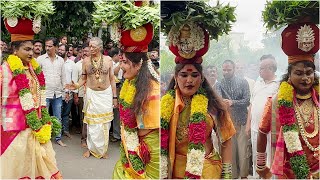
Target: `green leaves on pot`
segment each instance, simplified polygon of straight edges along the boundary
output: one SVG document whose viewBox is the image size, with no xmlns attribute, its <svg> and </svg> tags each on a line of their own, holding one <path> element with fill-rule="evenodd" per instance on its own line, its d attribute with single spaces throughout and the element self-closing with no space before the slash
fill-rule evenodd
<svg viewBox="0 0 320 180">
<path fill-rule="evenodd" d="M 319 1 L 271 1 L 273 2 L 268 1 L 266 4 L 265 9 L 262 13 L 262 17 L 265 25 L 270 31 L 273 27 L 276 31 L 277 30 L 289 24 L 301 22 L 307 22 L 305 21 L 316 23 L 314 24 L 319 24 Z"/>
<path fill-rule="evenodd" d="M 128 29 L 134 29 L 148 23 L 152 23 L 155 29 L 159 26 L 160 22 L 160 17 L 159 7 L 158 3 L 153 6 L 145 6 L 139 7 L 135 6 L 132 2 L 128 0 L 124 1 L 113 1 L 101 0 L 94 2 L 95 8 L 96 6 L 96 11 L 92 14 L 94 22 L 99 25 L 105 22 L 107 25 L 115 23 L 121 23 L 122 27 L 127 30 Z"/>
<path fill-rule="evenodd" d="M 38 1 L 31 0 L 27 1 L 11 0 L 1 0 L 0 4 L 1 16 L 5 18 L 15 17 L 18 18 L 25 17 L 29 19 L 31 19 L 37 17 L 45 17 L 51 14 L 53 14 L 55 9 L 51 0 L 36 0 Z"/>
<path fill-rule="evenodd" d="M 229 5 L 230 4 L 224 5 L 219 3 L 219 0 L 216 5 L 212 7 L 207 4 L 207 3 L 199 1 L 200 2 L 189 2 L 189 1 L 185 3 L 186 7 L 184 11 L 177 11 L 171 14 L 170 18 L 163 19 L 161 23 L 161 30 L 167 35 L 172 27 L 172 26 L 176 26 L 180 27 L 182 25 L 186 22 L 191 21 L 197 22 L 205 27 L 208 31 L 211 39 L 216 39 L 220 36 L 231 31 L 232 23 L 236 22 L 236 18 L 234 12 L 236 8 Z M 176 2 L 171 2 L 174 3 Z"/>
</svg>

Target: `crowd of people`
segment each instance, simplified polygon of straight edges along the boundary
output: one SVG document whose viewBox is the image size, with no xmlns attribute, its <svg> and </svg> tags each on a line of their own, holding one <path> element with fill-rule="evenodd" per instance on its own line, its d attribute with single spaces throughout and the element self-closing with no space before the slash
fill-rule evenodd
<svg viewBox="0 0 320 180">
<path fill-rule="evenodd" d="M 319 51 L 319 28 L 311 23 L 289 24 L 282 32 L 282 49 L 288 57 L 288 68 L 283 76 L 278 76 L 277 59 L 271 54 L 262 55 L 259 60 L 259 77 L 254 80 L 246 76 L 244 62 L 224 60 L 221 67 L 210 65 L 206 67 L 202 66 L 203 58 L 210 46 L 210 36 L 216 35 L 200 22 L 186 20 L 182 23 L 171 23 L 171 28 L 166 28 L 169 49 L 174 55 L 175 68 L 173 73 L 161 80 L 159 70 L 160 62 L 157 48 L 147 49 L 153 38 L 154 28 L 151 23 L 147 23 L 138 28 L 121 30 L 121 37 L 117 42 L 109 41 L 104 42 L 98 37 L 93 37 L 79 45 L 68 44 L 68 36 L 57 38 L 49 37 L 42 41 L 33 39 L 35 33 L 26 33 L 25 29 L 34 31 L 33 25 L 14 29 L 7 28 L 11 35 L 9 49 L 4 41 L 0 41 L 1 57 L 0 77 L 1 99 L 1 179 L 62 179 L 62 172 L 58 168 L 51 140 L 61 146 L 67 148 L 63 138 L 72 138 L 71 125 L 80 136 L 79 141 L 79 151 L 84 148 L 83 158 L 92 156 L 99 159 L 107 159 L 109 142 L 120 142 L 120 159 L 115 164 L 112 175 L 114 179 L 240 179 L 254 178 L 307 179 L 319 179 L 319 78 L 314 55 Z M 220 69 L 223 77 L 217 77 Z M 22 18 L 19 23 L 28 20 Z"/>
<path fill-rule="evenodd" d="M 83 106 L 84 108 L 84 101 L 83 99 L 86 92 L 83 86 L 78 89 L 72 90 L 65 89 L 67 84 L 75 83 L 79 81 L 84 73 L 82 70 L 84 59 L 94 56 L 104 56 L 112 64 L 113 72 L 108 79 L 114 80 L 115 87 L 113 87 L 114 97 L 118 97 L 122 84 L 124 80 L 123 75 L 123 71 L 120 67 L 121 50 L 112 40 L 105 42 L 105 47 L 103 49 L 102 40 L 96 37 L 89 39 L 82 44 L 78 45 L 68 44 L 67 36 L 62 36 L 59 38 L 47 38 L 44 42 L 40 40 L 33 40 L 33 57 L 37 60 L 44 72 L 46 79 L 46 90 L 47 106 L 50 110 L 50 114 L 58 118 L 61 122 L 63 128 L 61 134 L 54 138 L 58 144 L 62 146 L 67 146 L 62 140 L 62 134 L 68 138 L 72 138 L 70 131 L 73 127 L 75 132 L 82 135 L 81 142 L 81 147 L 87 147 L 86 138 L 87 140 L 87 126 L 88 120 L 84 119 Z M 112 128 L 110 131 L 110 141 L 115 142 L 120 141 L 120 123 L 119 110 L 117 106 L 114 106 L 109 112 L 114 112 L 114 118 L 110 117 L 110 120 L 114 119 L 108 129 Z M 159 67 L 159 60 L 158 49 L 155 48 L 148 52 L 148 59 L 149 57 L 157 70 Z M 2 54 L 8 54 L 9 50 L 5 42 L 1 40 L 1 50 Z M 105 68 L 111 66 L 111 64 L 105 64 Z M 108 69 L 103 69 L 100 71 L 108 71 Z M 1 62 L 6 62 L 3 58 Z M 97 84 L 94 81 L 92 85 Z M 89 153 L 84 155 L 88 157 Z M 105 85 L 105 86 L 109 86 L 110 83 Z M 97 51 L 92 51 L 93 49 Z M 90 83 L 88 83 L 90 88 Z"/>
</svg>

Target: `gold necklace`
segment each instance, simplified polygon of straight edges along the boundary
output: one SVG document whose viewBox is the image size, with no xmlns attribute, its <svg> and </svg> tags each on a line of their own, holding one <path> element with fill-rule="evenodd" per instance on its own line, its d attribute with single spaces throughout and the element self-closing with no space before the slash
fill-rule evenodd
<svg viewBox="0 0 320 180">
<path fill-rule="evenodd" d="M 306 132 L 305 128 L 303 127 L 303 123 L 299 114 L 297 111 L 295 111 L 298 122 L 298 124 L 302 138 L 309 149 L 314 152 L 313 156 L 316 158 L 319 158 L 319 144 L 316 148 L 312 146 L 308 140 L 308 137 L 311 138 L 315 137 L 318 133 L 319 129 L 319 118 L 317 117 L 315 121 L 314 131 L 310 134 Z M 318 116 L 319 108 L 320 107 L 316 107 L 316 112 L 317 112 L 315 117 Z"/>
<path fill-rule="evenodd" d="M 317 106 L 314 111 L 314 105 L 312 102 L 311 109 L 313 109 L 313 112 L 309 111 L 311 112 L 310 120 L 313 113 L 313 118 L 315 121 L 314 125 L 314 129 L 312 133 L 308 133 L 305 128 L 304 125 L 304 123 L 307 127 L 311 124 L 308 124 L 305 122 L 309 120 L 306 120 L 302 119 L 301 114 L 298 110 L 299 109 L 298 106 L 295 106 L 295 110 L 297 121 L 298 119 L 298 124 L 300 128 L 302 136 L 305 136 L 309 138 L 313 138 L 314 137 L 318 134 L 319 130 L 319 123 L 318 112 L 319 108 Z"/>
<path fill-rule="evenodd" d="M 311 96 L 311 92 L 305 95 L 296 94 L 296 98 L 304 100 L 307 99 L 311 98 L 312 94 Z"/>
<path fill-rule="evenodd" d="M 313 120 L 312 116 L 314 113 L 314 104 L 312 100 L 313 99 L 306 99 L 308 100 L 304 100 L 301 104 L 302 105 L 298 105 L 297 104 L 296 109 L 299 111 L 300 115 L 302 118 L 304 122 L 307 127 L 311 125 L 309 124 L 314 124 L 314 118 Z"/>
<path fill-rule="evenodd" d="M 101 55 L 99 59 L 96 61 L 95 62 L 91 56 L 91 61 L 93 68 L 96 80 L 99 80 L 97 81 L 102 82 L 102 78 L 101 80 L 100 75 L 102 71 L 103 64 L 102 55 Z"/>
<path fill-rule="evenodd" d="M 186 106 L 189 106 L 191 103 L 191 98 L 189 97 L 182 96 L 183 101 Z"/>
<path fill-rule="evenodd" d="M 36 75 L 32 70 L 28 69 L 25 70 L 28 80 L 29 78 L 29 84 L 31 92 L 32 93 L 34 102 L 35 108 L 38 108 L 40 105 L 41 98 L 40 95 L 41 97 L 41 92 L 40 85 L 38 79 Z M 36 87 L 33 86 L 35 85 Z"/>
</svg>

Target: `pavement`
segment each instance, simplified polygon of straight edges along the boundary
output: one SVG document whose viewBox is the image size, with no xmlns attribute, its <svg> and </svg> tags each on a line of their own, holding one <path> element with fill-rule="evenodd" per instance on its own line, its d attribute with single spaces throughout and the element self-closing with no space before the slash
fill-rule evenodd
<svg viewBox="0 0 320 180">
<path fill-rule="evenodd" d="M 98 159 L 91 155 L 88 159 L 81 156 L 87 150 L 81 147 L 81 135 L 79 134 L 71 133 L 72 137 L 71 139 L 65 136 L 62 137 L 62 141 L 67 145 L 67 147 L 63 147 L 57 144 L 54 140 L 52 141 L 53 147 L 56 153 L 56 158 L 59 170 L 60 170 L 64 179 L 112 179 L 113 169 L 120 156 L 119 151 L 120 145 L 120 141 L 114 142 L 109 141 L 108 154 L 108 159 Z"/>
</svg>

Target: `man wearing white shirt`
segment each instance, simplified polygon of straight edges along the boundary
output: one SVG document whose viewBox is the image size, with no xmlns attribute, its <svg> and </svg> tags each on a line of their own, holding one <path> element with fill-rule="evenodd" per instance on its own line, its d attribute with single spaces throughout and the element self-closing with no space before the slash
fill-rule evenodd
<svg viewBox="0 0 320 180">
<path fill-rule="evenodd" d="M 56 55 L 56 50 L 58 43 L 56 39 L 54 38 L 49 38 L 45 40 L 45 44 L 46 54 L 42 55 L 37 58 L 37 60 L 43 70 L 46 81 L 46 96 L 47 106 L 49 108 L 51 104 L 52 107 L 53 115 L 59 119 L 59 120 L 61 124 L 61 112 L 62 102 L 63 88 L 65 84 L 65 78 L 64 61 L 60 56 Z M 61 140 L 61 133 L 55 137 L 56 142 L 60 145 L 62 146 L 66 146 Z"/>
<path fill-rule="evenodd" d="M 121 83 L 123 72 L 123 71 L 120 67 L 119 57 L 120 53 L 119 49 L 116 46 L 115 48 L 111 48 L 111 49 L 108 53 L 108 55 L 112 58 L 113 62 L 114 74 L 116 81 L 117 98 L 118 96 L 119 98 L 119 94 L 121 87 Z M 109 139 L 113 142 L 119 141 L 121 139 L 120 134 L 120 119 L 119 108 L 114 108 L 113 110 L 114 114 L 114 118 L 112 122 L 113 127 L 112 131 L 113 137 L 112 137 Z"/>
<path fill-rule="evenodd" d="M 218 70 L 216 66 L 212 65 L 208 65 L 206 68 L 205 72 L 208 78 L 207 79 L 211 87 L 214 89 L 217 82 L 218 82 L 217 77 L 218 79 Z"/>
<path fill-rule="evenodd" d="M 274 73 L 277 71 L 277 66 L 274 56 L 270 55 L 263 55 L 260 59 L 260 69 L 259 73 L 262 78 L 261 80 L 257 80 L 253 88 L 251 95 L 251 103 L 249 107 L 248 120 L 247 118 L 246 131 L 247 135 L 251 134 L 252 149 L 253 167 L 253 177 L 258 178 L 255 165 L 256 165 L 257 140 L 259 125 L 261 120 L 265 105 L 267 101 L 268 97 L 272 97 L 277 91 L 279 86 L 279 81 Z M 267 164 L 270 168 L 271 154 L 267 150 Z M 268 137 L 268 142 L 267 147 L 270 151 L 270 137 Z"/>
<path fill-rule="evenodd" d="M 73 102 L 73 92 L 69 90 L 64 90 L 62 98 L 63 102 L 62 103 L 62 119 L 63 135 L 64 133 L 67 137 L 71 138 L 71 136 L 69 132 L 69 116 Z M 66 53 L 67 53 L 69 48 L 67 45 L 63 44 L 60 44 L 58 50 L 58 55 L 62 57 L 64 60 L 65 77 L 66 81 L 67 84 L 71 83 L 72 79 L 72 75 L 73 77 L 75 75 L 74 71 L 75 65 L 75 63 L 67 57 Z"/>
<path fill-rule="evenodd" d="M 85 95 L 84 86 L 83 86 L 76 90 L 75 89 L 74 98 L 74 102 L 78 109 L 80 119 L 81 131 L 82 136 L 81 137 L 81 146 L 83 147 L 87 147 L 86 143 L 87 133 L 87 124 L 83 123 L 84 113 L 82 112 L 84 103 L 84 97 Z M 71 77 L 73 78 L 72 81 L 74 82 L 78 82 L 82 75 L 82 69 L 83 59 L 90 57 L 90 49 L 88 44 L 86 43 L 82 45 L 82 56 L 80 60 L 75 64 L 75 72 L 73 73 L 76 75 Z"/>
</svg>

